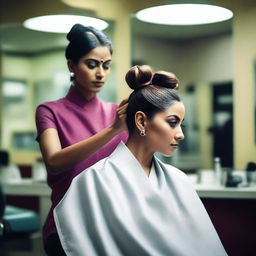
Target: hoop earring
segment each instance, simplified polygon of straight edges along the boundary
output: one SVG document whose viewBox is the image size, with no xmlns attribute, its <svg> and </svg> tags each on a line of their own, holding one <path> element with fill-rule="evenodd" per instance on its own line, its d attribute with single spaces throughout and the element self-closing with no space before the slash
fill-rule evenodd
<svg viewBox="0 0 256 256">
<path fill-rule="evenodd" d="M 146 135 L 145 130 L 141 130 L 140 132 L 140 136 L 145 136 Z"/>
</svg>

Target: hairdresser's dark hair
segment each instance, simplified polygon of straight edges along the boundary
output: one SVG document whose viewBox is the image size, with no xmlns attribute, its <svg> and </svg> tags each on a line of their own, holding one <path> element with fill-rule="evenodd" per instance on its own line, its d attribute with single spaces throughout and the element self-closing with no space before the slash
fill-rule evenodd
<svg viewBox="0 0 256 256">
<path fill-rule="evenodd" d="M 78 63 L 79 59 L 89 52 L 93 49 L 99 46 L 106 46 L 108 47 L 111 55 L 113 51 L 111 42 L 108 38 L 102 31 L 98 30 L 93 27 L 86 27 L 80 24 L 75 24 L 71 29 L 67 35 L 67 39 L 70 40 L 65 53 L 66 59 L 71 59 L 74 63 Z"/>
<path fill-rule="evenodd" d="M 170 107 L 174 102 L 181 101 L 177 91 L 179 84 L 177 77 L 172 73 L 161 71 L 154 73 L 150 67 L 151 66 L 144 65 L 142 66 L 135 66 L 130 69 L 127 73 L 125 79 L 130 88 L 134 90 L 131 94 L 128 100 L 128 105 L 126 113 L 127 115 L 126 121 L 128 130 L 130 135 L 135 129 L 135 114 L 138 110 L 144 112 L 149 120 L 153 118 L 155 114 L 159 112 L 164 111 Z"/>
</svg>

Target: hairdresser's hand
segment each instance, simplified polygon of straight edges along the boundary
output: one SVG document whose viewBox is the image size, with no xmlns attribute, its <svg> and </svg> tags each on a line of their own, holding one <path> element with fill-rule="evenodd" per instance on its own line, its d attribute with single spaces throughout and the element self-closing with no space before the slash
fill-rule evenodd
<svg viewBox="0 0 256 256">
<path fill-rule="evenodd" d="M 126 110 L 128 105 L 128 101 L 129 100 L 126 99 L 122 100 L 118 107 L 116 111 L 116 117 L 114 122 L 111 127 L 117 131 L 118 133 L 126 129 L 127 129 L 126 124 Z"/>
</svg>

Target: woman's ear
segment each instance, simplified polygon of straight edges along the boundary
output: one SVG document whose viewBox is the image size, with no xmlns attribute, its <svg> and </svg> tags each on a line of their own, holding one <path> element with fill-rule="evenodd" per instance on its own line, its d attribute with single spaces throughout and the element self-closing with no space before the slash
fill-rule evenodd
<svg viewBox="0 0 256 256">
<path fill-rule="evenodd" d="M 139 111 L 135 113 L 135 124 L 138 130 L 141 132 L 143 130 L 144 132 L 146 128 L 147 118 L 147 117 L 145 113 L 141 111 Z"/>
<path fill-rule="evenodd" d="M 70 72 L 74 72 L 74 62 L 72 60 L 68 59 L 67 64 L 68 67 Z"/>
</svg>

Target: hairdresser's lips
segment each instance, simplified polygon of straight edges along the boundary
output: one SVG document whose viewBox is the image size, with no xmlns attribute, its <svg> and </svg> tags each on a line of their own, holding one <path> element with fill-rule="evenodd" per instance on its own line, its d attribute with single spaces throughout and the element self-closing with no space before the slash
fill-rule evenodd
<svg viewBox="0 0 256 256">
<path fill-rule="evenodd" d="M 104 82 L 101 82 L 96 81 L 92 82 L 93 86 L 98 87 L 102 87 L 104 84 Z"/>
</svg>

